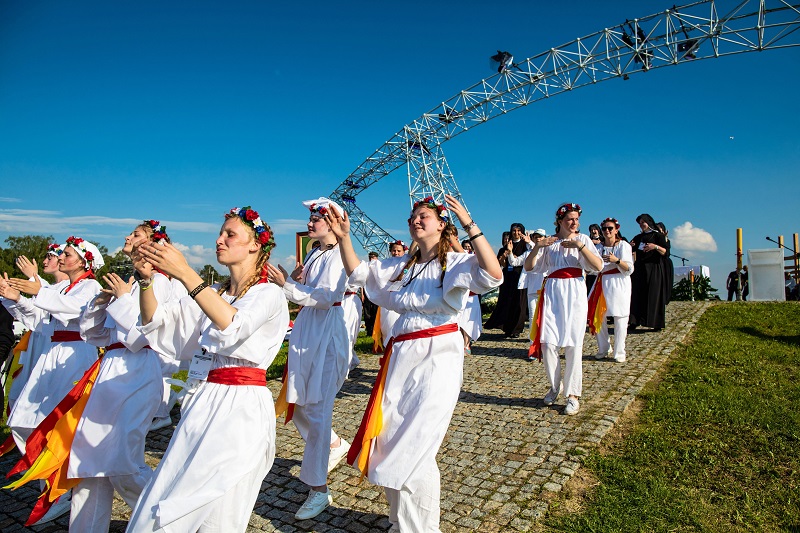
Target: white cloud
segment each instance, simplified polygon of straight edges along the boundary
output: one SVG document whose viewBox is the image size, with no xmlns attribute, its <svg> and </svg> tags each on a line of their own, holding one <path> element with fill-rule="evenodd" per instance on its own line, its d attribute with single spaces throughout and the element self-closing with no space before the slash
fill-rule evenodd
<svg viewBox="0 0 800 533">
<path fill-rule="evenodd" d="M 183 254 L 190 266 L 197 269 L 209 264 L 219 271 L 220 265 L 217 264 L 215 248 L 207 248 L 200 245 L 193 245 L 189 246 L 176 242 L 171 243 Z"/>
<path fill-rule="evenodd" d="M 22 201 L 21 199 L 8 197 L 0 197 L 0 202 L 14 203 L 18 203 Z"/>
<path fill-rule="evenodd" d="M 694 226 L 691 222 L 688 221 L 676 227 L 670 232 L 670 236 L 673 246 L 685 252 L 686 256 L 693 256 L 700 252 L 708 252 L 712 253 L 717 251 L 717 245 L 712 235 L 705 230 Z"/>
</svg>

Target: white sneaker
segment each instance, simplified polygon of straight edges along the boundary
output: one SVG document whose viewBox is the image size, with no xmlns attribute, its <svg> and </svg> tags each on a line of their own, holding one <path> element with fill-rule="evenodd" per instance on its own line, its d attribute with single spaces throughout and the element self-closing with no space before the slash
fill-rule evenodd
<svg viewBox="0 0 800 533">
<path fill-rule="evenodd" d="M 559 388 L 555 391 L 551 389 L 544 397 L 543 402 L 546 406 L 551 406 L 559 396 L 562 388 L 561 384 L 559 384 Z"/>
<path fill-rule="evenodd" d="M 351 446 L 345 439 L 341 439 L 340 446 L 330 449 L 329 459 L 328 464 L 328 472 L 331 472 L 342 460 L 347 454 Z"/>
<path fill-rule="evenodd" d="M 148 431 L 153 431 L 164 428 L 170 426 L 173 422 L 170 416 L 160 418 L 154 418 L 150 426 L 149 427 Z"/>
<path fill-rule="evenodd" d="M 311 489 L 307 498 L 303 505 L 298 510 L 295 515 L 296 520 L 305 520 L 313 518 L 318 515 L 332 503 L 332 497 L 329 491 L 323 492 L 318 492 L 312 489 Z"/>
<path fill-rule="evenodd" d="M 603 353 L 599 353 L 595 354 L 594 358 L 597 360 L 601 360 L 607 357 L 608 353 L 606 352 L 601 352 Z"/>
<path fill-rule="evenodd" d="M 626 355 L 622 354 L 623 355 L 618 355 L 614 357 L 614 361 L 618 363 L 624 363 L 626 360 Z"/>
<path fill-rule="evenodd" d="M 579 399 L 571 397 L 567 399 L 567 403 L 563 413 L 566 415 L 572 415 L 577 414 L 580 408 Z"/>
<path fill-rule="evenodd" d="M 58 498 L 52 505 L 45 515 L 33 525 L 41 525 L 52 521 L 69 512 L 71 508 L 71 492 L 67 492 L 67 493 Z"/>
</svg>

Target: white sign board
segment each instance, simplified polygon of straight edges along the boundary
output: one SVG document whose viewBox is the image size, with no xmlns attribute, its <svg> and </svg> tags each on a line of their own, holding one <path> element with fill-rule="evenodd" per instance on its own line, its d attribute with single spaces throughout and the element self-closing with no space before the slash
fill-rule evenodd
<svg viewBox="0 0 800 533">
<path fill-rule="evenodd" d="M 785 301 L 784 260 L 783 250 L 779 248 L 771 249 L 756 249 L 747 251 L 748 263 L 749 301 Z"/>
</svg>

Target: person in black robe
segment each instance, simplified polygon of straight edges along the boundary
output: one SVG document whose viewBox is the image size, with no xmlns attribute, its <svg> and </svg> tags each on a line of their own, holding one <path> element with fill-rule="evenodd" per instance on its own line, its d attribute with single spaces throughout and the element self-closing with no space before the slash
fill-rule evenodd
<svg viewBox="0 0 800 533">
<path fill-rule="evenodd" d="M 636 220 L 640 227 L 641 233 L 632 239 L 630 243 L 634 253 L 634 271 L 631 277 L 632 288 L 630 321 L 629 330 L 633 330 L 638 326 L 651 328 L 655 331 L 660 331 L 665 325 L 665 318 L 666 296 L 664 287 L 666 274 L 663 259 L 668 252 L 666 237 L 659 231 L 652 217 L 648 214 L 641 214 Z"/>
<path fill-rule="evenodd" d="M 674 265 L 671 256 L 671 242 L 668 236 L 668 231 L 663 222 L 658 222 L 657 226 L 660 232 L 664 235 L 666 243 L 666 252 L 662 257 L 664 272 L 665 305 L 670 303 L 674 282 Z"/>
<path fill-rule="evenodd" d="M 522 299 L 520 295 L 522 290 L 518 288 L 519 281 L 523 266 L 522 258 L 527 249 L 524 226 L 519 223 L 513 223 L 510 228 L 508 241 L 504 239 L 504 245 L 498 253 L 498 259 L 504 273 L 503 283 L 500 287 L 497 304 L 490 317 L 484 325 L 484 329 L 502 329 L 505 335 L 509 337 L 518 337 L 522 332 L 527 314 L 527 295 L 524 300 L 525 306 L 521 305 Z"/>
</svg>

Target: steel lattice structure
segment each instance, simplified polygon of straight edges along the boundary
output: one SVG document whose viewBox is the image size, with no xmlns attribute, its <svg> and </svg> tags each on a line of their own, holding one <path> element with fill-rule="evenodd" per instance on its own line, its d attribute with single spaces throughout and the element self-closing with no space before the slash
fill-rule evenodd
<svg viewBox="0 0 800 533">
<path fill-rule="evenodd" d="M 352 232 L 365 249 L 382 253 L 393 239 L 356 205 L 356 195 L 403 165 L 407 166 L 410 202 L 432 195 L 440 203 L 446 191 L 460 199 L 459 192 L 443 153 L 441 144 L 474 127 L 512 111 L 552 96 L 614 78 L 628 79 L 630 75 L 658 68 L 742 53 L 800 46 L 800 5 L 781 0 L 705 0 L 624 23 L 575 40 L 501 69 L 499 73 L 460 92 L 402 128 L 356 168 L 330 196 L 342 204 L 351 218 Z"/>
</svg>

